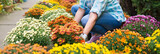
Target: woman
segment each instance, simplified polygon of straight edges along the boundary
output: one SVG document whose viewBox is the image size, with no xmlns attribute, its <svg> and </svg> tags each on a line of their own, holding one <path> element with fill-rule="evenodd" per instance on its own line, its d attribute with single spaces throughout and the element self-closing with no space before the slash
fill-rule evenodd
<svg viewBox="0 0 160 54">
<path fill-rule="evenodd" d="M 124 17 L 122 9 L 118 1 L 116 0 L 80 0 L 80 5 L 76 5 L 72 6 L 71 11 L 74 16 L 76 17 L 73 19 L 79 23 L 80 21 L 84 27 L 84 29 L 83 34 L 79 35 L 82 37 L 85 39 L 86 39 L 88 34 L 91 33 L 92 36 L 90 40 L 86 42 L 89 43 L 93 42 L 97 40 L 98 40 L 100 36 L 106 33 L 107 31 L 112 30 L 117 28 L 121 28 L 119 27 L 123 24 L 121 23 L 126 21 L 126 18 Z"/>
</svg>

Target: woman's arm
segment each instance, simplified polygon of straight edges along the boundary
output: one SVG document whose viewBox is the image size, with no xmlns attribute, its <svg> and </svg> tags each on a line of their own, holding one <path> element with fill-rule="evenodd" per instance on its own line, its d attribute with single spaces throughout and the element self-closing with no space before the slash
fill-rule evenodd
<svg viewBox="0 0 160 54">
<path fill-rule="evenodd" d="M 91 30 L 95 24 L 98 17 L 98 15 L 96 13 L 92 12 L 91 11 L 89 18 L 89 19 L 84 29 L 83 33 L 87 35 L 88 35 Z M 79 23 L 81 20 L 85 12 L 85 10 L 81 8 L 79 8 L 75 16 L 74 20 Z"/>
<path fill-rule="evenodd" d="M 88 35 L 91 30 L 95 24 L 98 17 L 98 15 L 96 13 L 92 12 L 91 11 L 89 18 L 89 19 L 84 29 L 83 33 L 87 35 Z M 75 16 L 74 20 L 79 23 L 81 20 L 85 12 L 85 10 L 81 8 L 79 8 Z"/>
<path fill-rule="evenodd" d="M 83 33 L 87 35 L 88 35 L 90 31 L 91 31 L 95 24 L 98 17 L 98 15 L 96 13 L 92 12 L 91 11 L 89 18 L 89 19 L 84 29 Z"/>
<path fill-rule="evenodd" d="M 81 8 L 79 8 L 75 16 L 74 20 L 79 23 L 81 20 L 85 12 L 85 10 Z"/>
</svg>

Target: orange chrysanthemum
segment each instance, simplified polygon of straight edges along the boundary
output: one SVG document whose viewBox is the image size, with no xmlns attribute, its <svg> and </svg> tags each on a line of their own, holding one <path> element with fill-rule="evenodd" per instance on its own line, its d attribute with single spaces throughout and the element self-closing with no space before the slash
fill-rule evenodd
<svg viewBox="0 0 160 54">
<path fill-rule="evenodd" d="M 128 53 L 132 52 L 133 54 L 133 52 L 137 53 L 141 52 L 141 54 L 143 50 L 141 51 L 140 49 L 145 49 L 146 46 L 144 46 L 144 41 L 145 43 L 144 39 L 139 33 L 127 30 L 115 29 L 117 30 L 111 31 L 113 32 L 109 31 L 104 34 L 106 35 L 101 36 L 99 40 L 98 39 L 97 44 L 101 44 L 105 46 L 110 50 L 116 50 L 116 52 L 123 52 Z M 127 49 L 126 47 L 127 45 Z M 137 48 L 138 47 L 140 48 Z"/>
<path fill-rule="evenodd" d="M 4 47 L 4 49 L 0 49 L 0 53 L 2 53 L 2 54 L 12 54 L 13 53 L 13 54 L 23 54 L 24 52 L 25 54 L 31 54 L 36 51 L 36 52 L 42 53 L 42 54 L 48 54 L 47 50 L 45 48 L 48 48 L 45 46 L 45 47 L 40 46 L 39 44 L 34 44 L 34 45 L 32 45 L 30 43 L 29 44 L 21 44 L 20 42 L 19 44 L 10 44 Z M 25 53 L 26 52 L 26 53 Z"/>
<path fill-rule="evenodd" d="M 33 17 L 37 19 L 44 13 L 44 10 L 36 8 L 34 8 L 32 9 L 27 12 L 25 12 L 25 17 Z"/>
<path fill-rule="evenodd" d="M 53 20 L 48 22 L 48 26 L 50 27 L 52 32 L 50 33 L 56 35 L 57 37 L 55 40 L 52 36 L 52 40 L 54 44 L 55 43 L 59 44 L 60 45 L 65 44 L 66 42 L 61 42 L 59 39 L 59 43 L 56 43 L 58 42 L 56 40 L 60 38 L 64 38 L 66 40 L 64 41 L 69 41 L 66 43 L 71 43 L 77 42 L 81 42 L 81 40 L 84 40 L 78 36 L 83 32 L 83 27 L 78 25 L 78 23 L 71 18 L 68 18 L 64 16 L 61 16 Z"/>
</svg>

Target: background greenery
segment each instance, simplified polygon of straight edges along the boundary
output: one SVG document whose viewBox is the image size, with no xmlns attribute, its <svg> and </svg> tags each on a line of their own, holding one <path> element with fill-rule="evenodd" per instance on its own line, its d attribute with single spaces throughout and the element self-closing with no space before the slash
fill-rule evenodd
<svg viewBox="0 0 160 54">
<path fill-rule="evenodd" d="M 0 0 L 0 3 L 1 1 L 4 6 L 8 6 L 13 4 L 13 0 Z"/>
<path fill-rule="evenodd" d="M 142 14 L 146 15 L 150 15 L 154 17 L 158 20 L 160 21 L 159 15 L 160 17 L 160 10 L 159 12 L 160 8 L 159 9 L 160 5 L 160 0 L 120 0 L 120 3 L 122 7 L 125 12 L 132 16 L 139 14 L 144 15 Z"/>
</svg>

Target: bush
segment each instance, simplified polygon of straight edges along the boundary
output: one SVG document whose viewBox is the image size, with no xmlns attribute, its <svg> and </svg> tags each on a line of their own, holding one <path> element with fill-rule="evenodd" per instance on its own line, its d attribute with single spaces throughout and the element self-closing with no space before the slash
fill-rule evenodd
<svg viewBox="0 0 160 54">
<path fill-rule="evenodd" d="M 127 29 L 138 32 L 139 33 L 144 37 L 149 36 L 154 32 L 154 30 L 158 29 L 159 27 L 160 29 L 160 22 L 157 21 L 154 17 L 142 15 L 136 15 L 138 16 L 133 16 L 126 20 L 126 23 L 124 24 L 122 29 Z"/>
<path fill-rule="evenodd" d="M 71 13 L 71 7 L 75 4 L 69 1 L 63 1 L 59 3 L 61 4 L 60 5 L 64 6 L 65 8 L 66 6 L 66 11 L 70 13 Z"/>
<path fill-rule="evenodd" d="M 109 50 L 104 46 L 102 45 L 98 45 L 94 43 L 88 43 L 90 44 L 85 43 L 87 44 L 75 43 L 73 44 L 66 44 L 61 46 L 57 46 L 57 44 L 54 45 L 56 46 L 51 49 L 48 51 L 52 54 L 59 54 L 57 53 L 64 54 L 107 54 L 105 53 L 110 54 Z"/>
<path fill-rule="evenodd" d="M 25 18 L 23 19 L 22 19 L 18 22 L 16 27 L 11 30 L 7 36 L 4 41 L 8 43 L 6 44 L 15 43 L 19 43 L 28 44 L 26 43 L 36 44 L 37 43 L 43 46 L 49 45 L 50 43 L 50 37 L 49 39 L 50 35 L 50 30 L 49 29 L 51 28 L 47 27 L 47 23 L 43 22 L 43 21 L 32 18 Z"/>
<path fill-rule="evenodd" d="M 160 5 L 160 0 L 159 1 L 157 0 L 152 1 L 150 0 L 132 0 L 133 4 L 134 7 L 135 5 L 137 13 L 139 14 L 150 15 L 156 17 L 158 20 L 160 12 L 160 10 L 159 12 L 160 8 L 159 9 Z"/>
<path fill-rule="evenodd" d="M 13 4 L 13 1 L 11 0 L 0 0 L 0 3 L 1 1 L 4 6 L 9 6 Z"/>
<path fill-rule="evenodd" d="M 66 9 L 66 7 L 60 5 L 56 5 L 51 8 L 47 10 L 44 11 L 46 11 L 59 9 Z"/>
<path fill-rule="evenodd" d="M 58 9 L 56 10 L 50 10 L 44 13 L 40 18 L 41 19 L 44 21 L 48 22 L 49 21 L 53 20 L 58 17 L 62 15 L 63 15 L 67 17 L 72 18 L 74 17 L 68 13 L 63 9 Z"/>
<path fill-rule="evenodd" d="M 49 9 L 50 8 L 45 5 L 39 4 L 37 4 L 35 5 L 31 8 L 36 8 L 44 10 L 44 11 Z"/>
<path fill-rule="evenodd" d="M 25 12 L 25 16 L 26 18 L 29 17 L 36 18 L 34 19 L 39 19 L 39 18 L 44 12 L 44 10 L 36 8 L 32 8 L 34 9 L 31 9 L 27 12 Z"/>
<path fill-rule="evenodd" d="M 26 44 L 22 44 L 18 43 L 20 44 L 10 44 L 6 46 L 5 46 L 3 50 L 1 49 L 0 48 L 0 53 L 5 54 L 49 54 L 46 50 L 47 47 L 45 46 L 43 47 L 38 44 L 30 45 L 32 44 L 28 44 L 24 45 Z"/>
<path fill-rule="evenodd" d="M 40 2 L 37 4 L 42 5 L 44 5 L 50 8 L 54 6 L 50 3 L 44 2 Z"/>
<path fill-rule="evenodd" d="M 160 20 L 159 16 L 160 12 L 159 10 L 160 10 L 159 6 L 160 8 L 160 0 L 121 0 L 121 4 L 123 8 L 124 11 L 125 9 L 125 13 L 126 12 L 133 16 L 134 15 L 140 14 L 149 15 L 153 16 L 154 17 L 158 20 Z M 134 14 L 134 13 L 135 13 L 136 14 Z"/>
<path fill-rule="evenodd" d="M 147 53 L 152 54 L 160 54 L 160 30 L 158 29 L 156 30 L 155 31 L 152 35 L 153 36 L 145 38 L 146 42 L 147 46 L 148 44 L 147 50 L 146 48 Z"/>
<path fill-rule="evenodd" d="M 54 45 L 56 43 L 60 45 L 68 43 L 72 44 L 74 43 L 78 43 L 82 42 L 80 43 L 84 42 L 83 38 L 78 36 L 80 36 L 80 35 L 83 31 L 83 27 L 79 26 L 78 23 L 71 18 L 68 18 L 64 16 L 61 16 L 59 17 L 54 20 L 48 22 L 48 26 L 50 27 L 52 32 L 51 31 L 52 37 L 51 38 L 53 42 Z"/>
<path fill-rule="evenodd" d="M 50 3 L 54 6 L 57 5 L 59 5 L 59 2 L 57 2 L 61 0 L 56 1 L 54 0 L 43 0 L 43 2 Z"/>
<path fill-rule="evenodd" d="M 119 52 L 132 54 L 137 53 L 135 54 L 142 53 L 147 53 L 145 51 L 146 47 L 147 46 L 143 44 L 145 44 L 144 41 L 144 37 L 143 37 L 138 33 L 133 31 L 125 30 L 115 29 L 117 30 L 112 31 L 114 32 L 109 31 L 104 35 L 101 37 L 99 38 L 101 39 L 96 42 L 97 44 L 101 44 L 107 47 L 109 50 Z"/>
<path fill-rule="evenodd" d="M 48 3 L 52 3 L 54 5 L 55 4 L 59 5 L 59 2 L 63 1 L 61 0 L 42 0 Z"/>
</svg>

